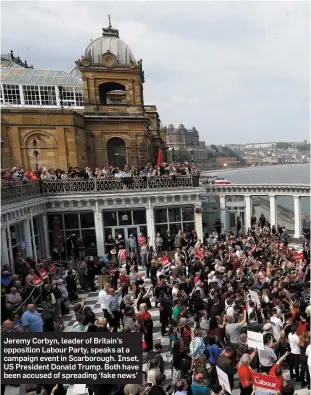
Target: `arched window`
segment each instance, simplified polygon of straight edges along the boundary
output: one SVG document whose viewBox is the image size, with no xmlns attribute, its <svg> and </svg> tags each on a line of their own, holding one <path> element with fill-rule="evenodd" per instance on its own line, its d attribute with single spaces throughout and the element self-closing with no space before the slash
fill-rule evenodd
<svg viewBox="0 0 311 395">
<path fill-rule="evenodd" d="M 112 166 L 111 165 L 119 167 L 121 171 L 122 169 L 123 171 L 124 167 L 127 163 L 126 146 L 124 140 L 116 137 L 117 138 L 111 138 L 107 143 L 107 152 L 108 166 Z"/>
<path fill-rule="evenodd" d="M 126 89 L 124 85 L 114 82 L 109 82 L 107 83 L 101 84 L 98 89 L 99 89 L 99 94 L 100 104 L 124 104 L 125 98 L 125 93 Z"/>
</svg>

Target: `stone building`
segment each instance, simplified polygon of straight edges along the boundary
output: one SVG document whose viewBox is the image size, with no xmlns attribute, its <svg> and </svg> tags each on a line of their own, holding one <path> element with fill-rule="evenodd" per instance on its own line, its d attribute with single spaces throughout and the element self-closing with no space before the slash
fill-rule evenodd
<svg viewBox="0 0 311 395">
<path fill-rule="evenodd" d="M 209 153 L 205 145 L 205 141 L 200 141 L 198 130 L 194 127 L 190 130 L 185 128 L 183 124 L 180 124 L 178 128 L 174 128 L 174 127 L 171 123 L 166 130 L 166 143 L 170 151 L 169 156 L 172 160 L 174 155 L 176 161 L 178 161 L 179 153 L 182 152 L 183 154 L 181 155 L 183 159 L 189 158 L 197 163 L 202 164 L 207 161 L 209 157 Z"/>
<path fill-rule="evenodd" d="M 141 60 L 136 61 L 130 48 L 119 37 L 119 31 L 110 26 L 102 29 L 102 36 L 90 43 L 82 57 L 76 61 L 76 67 L 70 72 L 32 69 L 13 55 L 1 56 L 1 116 L 2 138 L 1 143 L 2 167 L 10 167 L 18 165 L 24 168 L 35 168 L 35 159 L 33 153 L 33 138 L 37 140 L 39 167 L 66 169 L 71 166 L 83 167 L 87 165 L 94 167 L 101 167 L 113 164 L 122 168 L 125 164 L 139 166 L 156 160 L 159 146 L 163 146 L 164 142 L 160 133 L 160 121 L 156 106 L 145 106 L 143 93 L 144 73 Z"/>
</svg>

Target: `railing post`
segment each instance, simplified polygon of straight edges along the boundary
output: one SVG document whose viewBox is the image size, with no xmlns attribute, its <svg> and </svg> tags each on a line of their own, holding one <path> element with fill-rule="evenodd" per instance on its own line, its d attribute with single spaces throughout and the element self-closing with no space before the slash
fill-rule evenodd
<svg viewBox="0 0 311 395">
<path fill-rule="evenodd" d="M 94 180 L 94 191 L 97 192 L 97 179 L 96 178 L 92 179 Z"/>
<path fill-rule="evenodd" d="M 296 238 L 300 238 L 302 232 L 301 225 L 301 200 L 300 196 L 294 196 L 294 208 L 295 230 L 294 237 Z"/>
</svg>

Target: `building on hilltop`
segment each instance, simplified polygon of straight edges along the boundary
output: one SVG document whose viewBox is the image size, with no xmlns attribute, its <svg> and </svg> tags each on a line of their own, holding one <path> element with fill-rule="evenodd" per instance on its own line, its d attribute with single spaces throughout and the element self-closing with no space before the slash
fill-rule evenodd
<svg viewBox="0 0 311 395">
<path fill-rule="evenodd" d="M 174 127 L 171 123 L 166 129 L 166 143 L 170 151 L 170 157 L 174 156 L 175 161 L 179 159 L 179 155 L 182 151 L 182 160 L 193 160 L 197 163 L 203 163 L 208 160 L 209 154 L 204 141 L 200 141 L 198 132 L 196 128 L 192 126 L 192 129 L 186 129 L 183 124 L 180 124 L 178 128 L 174 128 Z"/>
<path fill-rule="evenodd" d="M 140 166 L 156 160 L 159 147 L 165 147 L 160 131 L 160 121 L 156 106 L 145 106 L 143 93 L 144 73 L 141 60 L 136 61 L 130 48 L 120 39 L 118 30 L 113 28 L 110 23 L 108 27 L 102 29 L 102 36 L 90 43 L 81 58 L 76 61 L 76 66 L 71 72 L 33 69 L 12 54 L 1 57 L 1 113 L 2 140 L 1 144 L 2 166 L 9 167 L 18 165 L 25 168 L 35 168 L 35 159 L 33 155 L 33 138 L 37 140 L 39 167 L 68 169 L 71 165 L 81 167 L 87 166 L 98 167 L 113 165 L 123 168 L 125 164 Z"/>
</svg>

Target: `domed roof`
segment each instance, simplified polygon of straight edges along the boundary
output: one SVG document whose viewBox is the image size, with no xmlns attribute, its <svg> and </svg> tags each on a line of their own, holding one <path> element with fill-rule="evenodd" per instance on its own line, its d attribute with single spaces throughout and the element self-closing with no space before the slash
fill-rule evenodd
<svg viewBox="0 0 311 395">
<path fill-rule="evenodd" d="M 98 64 L 101 63 L 102 55 L 108 51 L 115 55 L 117 60 L 118 64 L 125 65 L 129 65 L 133 62 L 136 62 L 133 54 L 131 50 L 127 44 L 122 41 L 119 37 L 119 32 L 117 29 L 113 29 L 109 19 L 109 27 L 101 29 L 103 32 L 101 37 L 91 42 L 86 49 L 85 54 L 85 58 L 92 63 Z"/>
</svg>

